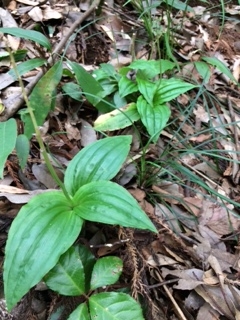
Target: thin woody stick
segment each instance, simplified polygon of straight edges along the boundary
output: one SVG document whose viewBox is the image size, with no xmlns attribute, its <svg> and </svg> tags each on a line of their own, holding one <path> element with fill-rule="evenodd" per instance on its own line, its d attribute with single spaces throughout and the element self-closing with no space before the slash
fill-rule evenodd
<svg viewBox="0 0 240 320">
<path fill-rule="evenodd" d="M 49 56 L 48 63 L 51 64 L 54 60 L 54 59 L 62 50 L 66 44 L 68 40 L 78 26 L 90 15 L 99 4 L 101 0 L 94 0 L 88 10 L 81 15 L 73 24 L 68 31 L 65 37 L 64 36 L 55 48 L 50 58 Z M 22 105 L 24 102 L 24 98 L 22 94 L 21 95 L 15 98 L 12 102 L 11 108 L 8 110 L 6 107 L 5 113 L 0 117 L 0 121 L 4 121 L 8 120 L 11 116 L 15 114 Z M 29 95 L 33 89 L 34 87 L 43 75 L 43 71 L 41 70 L 31 82 L 26 86 L 25 90 L 27 95 Z"/>
</svg>

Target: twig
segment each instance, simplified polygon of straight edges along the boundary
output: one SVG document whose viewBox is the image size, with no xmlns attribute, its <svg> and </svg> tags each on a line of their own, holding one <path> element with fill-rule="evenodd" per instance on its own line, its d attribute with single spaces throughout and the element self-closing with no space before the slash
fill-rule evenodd
<svg viewBox="0 0 240 320">
<path fill-rule="evenodd" d="M 164 289 L 167 295 L 171 301 L 175 310 L 175 311 L 179 318 L 179 320 L 187 320 L 187 319 L 184 314 L 183 312 L 177 303 L 171 292 L 166 285 L 167 284 L 163 284 L 163 286 Z M 162 283 L 163 283 L 163 279 L 159 273 L 157 272 L 155 272 L 155 274 L 159 279 L 161 284 Z"/>
<path fill-rule="evenodd" d="M 232 123 L 232 129 L 234 136 L 236 153 L 233 153 L 232 156 L 233 160 L 234 159 L 233 163 L 232 174 L 232 179 L 236 186 L 239 182 L 240 175 L 239 168 L 239 155 L 238 157 L 239 151 L 239 146 L 238 131 L 235 117 L 234 112 L 232 105 L 231 99 L 230 98 L 228 94 L 227 99 L 230 116 Z"/>
<path fill-rule="evenodd" d="M 52 54 L 49 58 L 47 62 L 51 65 L 55 57 L 59 54 L 66 44 L 68 40 L 78 26 L 90 15 L 99 4 L 101 0 L 94 0 L 88 10 L 81 15 L 73 24 L 68 31 L 65 37 L 63 37 L 54 50 Z M 0 117 L 0 121 L 4 121 L 8 120 L 11 116 L 17 112 L 24 102 L 24 98 L 22 94 L 20 96 L 15 99 L 16 100 L 8 111 L 7 108 L 4 115 Z M 43 70 L 41 70 L 31 82 L 26 86 L 25 91 L 27 95 L 29 95 L 33 89 L 34 87 L 43 75 Z"/>
</svg>

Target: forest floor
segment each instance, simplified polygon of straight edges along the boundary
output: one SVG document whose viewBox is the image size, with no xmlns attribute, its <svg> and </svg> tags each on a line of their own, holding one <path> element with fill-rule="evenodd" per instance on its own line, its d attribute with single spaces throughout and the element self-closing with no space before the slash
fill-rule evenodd
<svg viewBox="0 0 240 320">
<path fill-rule="evenodd" d="M 234 78 L 239 82 L 240 64 L 240 7 L 236 1 L 228 2 L 222 7 L 219 1 L 189 1 L 192 10 L 183 11 L 163 5 L 152 6 L 149 16 L 154 39 L 149 39 L 150 35 L 137 8 L 138 1 L 106 1 L 100 10 L 96 10 L 83 21 L 80 31 L 64 53 L 66 58 L 79 63 L 90 73 L 104 63 L 109 63 L 117 69 L 128 65 L 135 59 L 169 59 L 178 63 L 179 68 L 175 76 L 190 82 L 198 83 L 200 87 L 182 95 L 170 102 L 171 117 L 156 144 L 150 143 L 143 153 L 142 145 L 147 144 L 148 135 L 138 126 L 142 141 L 132 127 L 109 134 L 132 134 L 134 143 L 131 151 L 137 161 L 124 167 L 115 180 L 133 195 L 158 229 L 158 236 L 149 232 L 103 225 L 87 225 L 84 241 L 93 246 L 93 251 L 97 258 L 115 254 L 123 260 L 124 270 L 117 286 L 125 285 L 131 288 L 132 296 L 144 306 L 146 320 L 185 319 L 193 320 L 218 319 L 240 319 L 240 218 L 240 90 L 224 69 L 216 65 L 209 65 L 209 76 L 204 79 L 196 63 L 205 57 L 216 58 L 224 64 Z M 97 110 L 85 101 L 80 102 L 66 95 L 59 89 L 55 110 L 47 118 L 42 128 L 42 136 L 51 154 L 65 167 L 77 152 L 90 143 L 99 139 L 101 135 L 92 128 L 98 114 Z M 55 188 L 54 182 L 46 170 L 36 141 L 33 136 L 26 169 L 20 170 L 15 151 L 8 158 L 4 172 L 4 177 L 0 182 L 0 226 L 1 260 L 4 261 L 4 249 L 10 225 L 20 209 L 38 190 Z M 0 19 L 3 27 L 16 27 L 33 30 L 37 24 L 49 38 L 54 48 L 77 18 L 89 9 L 90 2 L 59 0 L 46 1 L 14 0 L 1 2 Z M 28 320 L 32 319 L 45 320 L 65 320 L 78 304 L 78 297 L 64 297 L 38 285 L 30 291 L 10 314 L 4 311 L 4 296 L 2 288 L 2 319 Z M 10 61 L 1 57 L 2 48 L 0 52 L 0 84 L 2 107 L 0 111 L 0 122 L 13 118 L 17 120 L 19 134 L 23 131 L 19 111 L 25 105 L 18 103 L 21 90 L 18 81 L 9 78 L 8 73 L 11 67 Z M 47 54 L 32 42 L 9 37 L 10 47 L 14 50 L 27 49 L 26 61 Z M 38 73 L 39 68 L 23 75 L 24 85 L 28 85 Z M 29 193 L 17 193 L 15 188 L 29 191 Z M 170 52 L 166 47 L 170 43 Z M 67 76 L 62 85 L 68 81 Z"/>
</svg>

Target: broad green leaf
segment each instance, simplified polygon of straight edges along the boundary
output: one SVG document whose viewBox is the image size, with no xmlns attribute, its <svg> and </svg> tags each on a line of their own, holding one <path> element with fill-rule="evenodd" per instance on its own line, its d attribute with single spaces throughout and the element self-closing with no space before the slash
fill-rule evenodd
<svg viewBox="0 0 240 320">
<path fill-rule="evenodd" d="M 141 96 L 140 96 L 137 101 L 137 108 L 141 118 L 141 120 L 148 132 L 154 143 L 155 142 L 157 141 L 161 132 L 164 128 L 166 125 L 171 113 L 169 107 L 166 105 L 156 105 L 153 107 L 149 105 L 145 99 Z"/>
<path fill-rule="evenodd" d="M 90 285 L 91 275 L 96 260 L 94 256 L 91 252 L 86 246 L 82 245 L 77 245 L 75 247 L 82 262 L 84 270 L 85 276 L 85 290 L 87 293 L 90 289 Z"/>
<path fill-rule="evenodd" d="M 118 108 L 123 108 L 125 105 L 126 107 L 127 101 L 125 97 L 121 97 L 119 93 L 119 91 L 115 91 L 114 95 L 113 96 L 113 103 L 115 107 L 115 108 L 120 109 Z"/>
<path fill-rule="evenodd" d="M 5 252 L 4 272 L 3 276 L 4 280 L 4 291 L 8 309 L 11 310 L 29 289 L 38 283 L 56 264 L 61 256 L 74 242 L 78 236 L 82 226 L 83 220 L 71 210 L 71 204 L 60 191 L 53 191 L 38 195 L 31 199 L 28 204 L 23 206 L 14 220 L 9 231 Z"/>
<path fill-rule="evenodd" d="M 68 61 L 68 64 L 71 68 L 75 74 L 76 79 L 78 83 L 82 89 L 84 95 L 85 95 L 87 100 L 100 111 L 103 112 L 108 112 L 110 109 L 108 105 L 102 101 L 102 99 L 105 95 L 104 90 L 96 79 L 79 64 L 75 62 Z"/>
<path fill-rule="evenodd" d="M 116 70 L 115 69 L 111 64 L 107 63 L 102 63 L 104 64 L 100 64 L 100 69 L 95 70 L 95 71 L 100 70 L 102 70 L 106 73 L 104 74 L 111 77 L 118 77 L 117 74 Z"/>
<path fill-rule="evenodd" d="M 0 60 L 5 59 L 8 57 L 10 57 L 10 53 L 6 52 L 0 52 Z"/>
<path fill-rule="evenodd" d="M 94 266 L 92 273 L 91 281 L 91 285 L 90 289 L 93 290 L 100 288 L 104 286 L 113 284 L 117 282 L 122 272 L 123 267 L 123 263 L 121 259 L 117 257 L 111 256 L 107 256 L 109 257 L 104 257 L 97 260 Z"/>
<path fill-rule="evenodd" d="M 156 232 L 157 231 L 153 224 L 134 198 L 122 187 L 115 183 L 108 181 L 94 181 L 82 186 L 76 193 L 73 198 L 73 201 L 75 205 L 74 209 L 74 213 L 78 215 L 82 218 L 91 221 L 104 223 L 113 225 L 115 224 L 127 227 L 146 229 Z"/>
<path fill-rule="evenodd" d="M 110 95 L 117 91 L 118 89 L 118 83 L 121 77 L 120 74 L 118 74 L 112 65 L 108 64 L 101 64 L 99 69 L 94 70 L 92 74 L 94 78 L 98 81 L 102 88 L 103 88 L 105 97 Z"/>
<path fill-rule="evenodd" d="M 138 91 L 138 86 L 135 80 L 128 79 L 127 76 L 123 76 L 120 80 L 118 84 L 119 88 L 119 93 L 121 97 L 124 97 L 130 94 Z"/>
<path fill-rule="evenodd" d="M 105 63 L 104 64 L 100 64 L 100 68 L 93 71 L 93 73 L 92 73 L 94 77 L 97 81 L 101 81 L 106 80 L 118 82 L 121 76 L 119 74 L 111 64 Z"/>
<path fill-rule="evenodd" d="M 136 105 L 135 103 L 130 103 L 124 107 L 105 114 L 99 116 L 94 123 L 94 128 L 98 131 L 112 131 L 122 129 L 127 127 L 131 125 L 136 121 L 140 119 L 140 116 L 137 110 Z"/>
<path fill-rule="evenodd" d="M 204 83 L 208 83 L 211 76 L 211 72 L 208 64 L 202 61 L 197 61 L 195 62 L 194 63 L 194 64 L 198 72 L 202 78 Z"/>
<path fill-rule="evenodd" d="M 62 295 L 73 296 L 82 295 L 85 291 L 85 275 L 82 261 L 77 249 L 74 247 L 70 247 L 60 258 L 57 264 L 48 273 L 44 278 L 44 280 L 50 289 L 57 292 Z"/>
<path fill-rule="evenodd" d="M 136 60 L 130 64 L 130 68 L 138 70 L 142 70 L 146 76 L 150 79 L 154 77 L 159 74 L 162 74 L 169 70 L 171 70 L 176 67 L 176 64 L 168 60 L 161 59 L 159 60 Z"/>
<path fill-rule="evenodd" d="M 16 146 L 15 147 L 17 154 L 18 160 L 19 158 L 19 163 L 22 170 L 24 168 L 27 162 L 28 157 L 30 149 L 30 144 L 28 138 L 23 134 L 19 135 L 18 135 L 16 142 Z"/>
<path fill-rule="evenodd" d="M 63 91 L 69 96 L 74 99 L 78 101 L 82 101 L 82 93 L 80 89 L 79 85 L 72 82 L 69 82 L 65 84 L 62 87 Z"/>
<path fill-rule="evenodd" d="M 140 92 L 148 103 L 152 106 L 153 102 L 153 99 L 157 89 L 158 88 L 156 83 L 150 82 L 149 80 L 143 79 L 145 78 L 140 75 L 142 74 L 137 73 L 136 82 L 137 80 L 139 90 Z"/>
<path fill-rule="evenodd" d="M 30 105 L 33 110 L 38 125 L 41 126 L 43 123 L 49 112 L 52 108 L 52 104 L 56 94 L 55 90 L 61 79 L 62 75 L 62 63 L 59 61 L 50 69 L 48 71 L 38 82 L 34 88 L 30 96 Z M 24 133 L 29 139 L 34 132 L 34 128 L 29 114 L 27 113 L 22 114 L 22 119 L 24 122 Z"/>
<path fill-rule="evenodd" d="M 8 156 L 13 150 L 15 146 L 17 137 L 17 128 L 16 121 L 13 119 L 9 119 L 8 121 L 4 122 L 0 122 L 0 179 L 4 178 L 3 177 L 3 174 L 4 166 Z"/>
<path fill-rule="evenodd" d="M 0 28 L 0 32 L 2 33 L 6 33 L 17 37 L 22 38 L 29 40 L 33 40 L 32 41 L 41 45 L 45 47 L 50 51 L 51 49 L 51 44 L 49 40 L 41 33 L 33 30 L 28 30 L 15 27 L 11 28 Z"/>
<path fill-rule="evenodd" d="M 170 79 L 163 79 L 159 80 L 159 85 L 154 98 L 154 105 L 161 105 L 177 97 L 181 94 L 185 93 L 187 91 L 197 87 L 198 86 L 183 81 L 179 79 L 172 78 Z"/>
<path fill-rule="evenodd" d="M 64 183 L 67 190 L 72 196 L 77 192 L 80 187 L 92 181 L 103 180 L 109 180 L 113 178 L 117 173 L 119 171 L 129 152 L 132 136 L 117 136 L 115 137 L 111 137 L 100 140 L 89 145 L 80 151 L 70 162 L 65 173 Z"/>
<path fill-rule="evenodd" d="M 237 83 L 237 81 L 232 74 L 228 67 L 221 61 L 215 57 L 202 57 L 202 60 L 205 61 L 210 64 L 214 66 L 218 69 L 230 79 L 235 83 Z"/>
<path fill-rule="evenodd" d="M 194 12 L 193 8 L 188 5 L 185 5 L 187 4 L 179 0 L 164 0 L 164 1 L 166 4 L 171 6 L 176 9 L 181 10 L 185 12 L 185 11 Z"/>
<path fill-rule="evenodd" d="M 91 317 L 91 319 L 98 320 L 124 320 L 128 319 L 135 320 L 144 320 L 141 307 L 130 295 L 124 293 L 110 292 L 103 292 L 101 293 L 92 295 L 89 299 L 89 306 Z"/>
<path fill-rule="evenodd" d="M 16 62 L 20 61 L 26 58 L 27 54 L 28 51 L 25 49 L 20 49 L 13 52 L 12 52 L 14 59 Z M 7 52 L 0 52 L 0 60 L 5 59 L 7 58 L 5 57 L 10 57 L 10 54 Z"/>
<path fill-rule="evenodd" d="M 84 92 L 85 95 L 88 101 L 95 106 L 100 100 L 101 98 L 101 94 L 103 91 L 102 87 L 100 85 L 91 74 L 84 69 L 81 65 L 74 62 L 69 61 L 68 64 L 71 68 L 75 74 L 76 79 L 78 83 Z"/>
<path fill-rule="evenodd" d="M 136 72 L 135 72 L 136 71 L 131 69 L 133 68 L 127 67 L 121 67 L 123 68 L 119 69 L 119 75 L 122 76 L 128 76 L 126 75 L 130 73 L 129 72 L 132 74 L 133 77 Z M 134 72 L 134 73 L 133 75 L 132 72 Z"/>
<path fill-rule="evenodd" d="M 19 74 L 19 76 L 21 76 L 30 71 L 34 69 L 43 65 L 46 61 L 46 59 L 38 58 L 34 58 L 36 59 L 31 59 L 21 63 L 17 65 L 17 69 L 18 75 L 16 74 L 14 69 L 12 69 L 7 73 L 9 74 L 15 79 L 17 79 Z"/>
<path fill-rule="evenodd" d="M 77 307 L 70 315 L 67 320 L 93 320 L 90 316 L 88 310 L 87 304 L 85 303 L 83 303 Z"/>
</svg>

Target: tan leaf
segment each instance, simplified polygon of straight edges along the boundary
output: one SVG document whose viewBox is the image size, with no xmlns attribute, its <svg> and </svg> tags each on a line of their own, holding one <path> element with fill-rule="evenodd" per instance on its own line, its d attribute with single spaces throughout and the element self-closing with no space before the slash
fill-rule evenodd
<svg viewBox="0 0 240 320">
<path fill-rule="evenodd" d="M 206 285 L 215 285 L 219 283 L 219 280 L 213 272 L 213 270 L 211 269 L 209 270 L 204 272 L 203 279 L 203 280 Z"/>
<path fill-rule="evenodd" d="M 190 197 L 185 197 L 184 200 L 184 202 L 182 203 L 184 207 L 196 216 L 200 216 L 199 215 L 201 211 L 202 204 L 202 200 L 195 197 L 196 198 Z"/>
<path fill-rule="evenodd" d="M 145 191 L 142 190 L 138 188 L 134 189 L 130 189 L 128 190 L 134 198 L 138 201 L 142 201 L 146 196 L 146 195 Z"/>
<path fill-rule="evenodd" d="M 200 143 L 210 139 L 212 135 L 210 134 L 201 134 L 198 136 L 192 137 L 188 140 Z"/>
<path fill-rule="evenodd" d="M 220 286 L 215 287 L 211 287 L 204 285 L 203 286 L 199 286 L 195 288 L 195 291 L 207 302 L 216 310 L 222 315 L 226 316 L 228 320 L 229 319 L 233 320 L 235 319 L 234 314 L 235 309 L 233 304 L 234 298 L 231 292 L 228 287 L 224 284 L 224 295 Z M 234 287 L 231 288 L 236 291 L 236 294 L 240 295 L 240 291 Z"/>
<path fill-rule="evenodd" d="M 203 200 L 203 205 L 202 214 L 199 219 L 199 223 L 207 226 L 212 230 L 219 235 L 225 235 L 230 233 L 234 230 L 238 230 L 240 226 L 240 219 L 236 218 L 237 214 L 236 212 L 236 216 L 232 214 L 235 212 L 231 212 L 229 211 L 232 209 L 232 205 L 228 204 L 227 204 L 220 206 L 219 204 L 215 204 L 207 200 L 205 200 L 204 202 Z"/>
<path fill-rule="evenodd" d="M 208 112 L 206 112 L 206 111 L 203 107 L 202 105 L 198 105 L 196 110 L 195 108 L 193 112 L 195 114 L 197 118 L 201 120 L 201 122 L 205 123 L 209 123 L 207 122 L 210 120 L 210 116 Z"/>
<path fill-rule="evenodd" d="M 202 270 L 193 268 L 194 269 L 182 270 L 169 270 L 166 268 L 162 268 L 162 274 L 164 278 L 169 274 L 175 276 L 179 278 L 179 280 L 178 284 L 173 286 L 175 289 L 184 290 L 190 290 L 194 289 L 200 285 L 203 284 L 202 278 L 204 273 Z"/>
<path fill-rule="evenodd" d="M 152 266 L 160 266 L 169 265 L 173 265 L 177 264 L 177 261 L 173 259 L 162 254 L 155 254 L 153 258 L 153 256 L 149 256 L 147 260 L 147 263 Z"/>
</svg>

